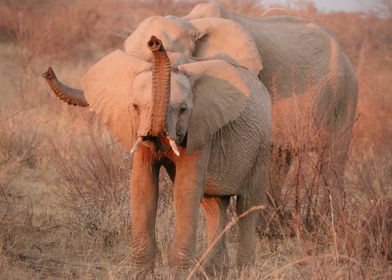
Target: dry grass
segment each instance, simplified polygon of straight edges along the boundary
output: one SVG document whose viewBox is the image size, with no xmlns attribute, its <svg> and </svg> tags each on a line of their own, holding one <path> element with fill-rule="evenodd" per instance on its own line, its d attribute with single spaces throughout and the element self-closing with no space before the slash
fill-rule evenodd
<svg viewBox="0 0 392 280">
<path fill-rule="evenodd" d="M 39 75 L 50 64 L 55 66 L 62 79 L 77 86 L 79 78 L 97 59 L 115 47 L 121 47 L 121 43 L 141 19 L 154 14 L 185 14 L 195 2 L 175 3 L 171 0 L 153 1 L 82 1 L 69 1 L 60 5 L 58 1 L 22 1 L 3 1 L 0 12 L 3 22 L 0 26 L 1 87 L 0 126 L 0 279 L 127 279 L 133 277 L 129 259 L 129 245 L 130 234 L 128 188 L 130 172 L 130 157 L 111 136 L 93 114 L 82 109 L 67 107 L 55 100 Z M 247 271 L 230 270 L 227 279 L 390 279 L 392 275 L 392 145 L 391 82 L 392 70 L 392 21 L 351 14 L 320 14 L 311 8 L 304 11 L 274 11 L 273 13 L 290 13 L 307 17 L 323 24 L 335 34 L 357 70 L 360 82 L 359 117 L 354 126 L 354 135 L 344 183 L 347 198 L 345 214 L 327 217 L 318 201 L 318 194 L 302 184 L 287 195 L 283 204 L 271 210 L 273 223 L 274 233 L 262 234 L 258 240 L 256 265 Z M 161 188 L 157 230 L 158 239 L 157 278 L 168 277 L 166 251 L 173 232 L 174 222 L 170 183 L 164 172 L 161 176 Z M 253 15 L 262 15 L 265 11 L 254 1 L 226 1 L 233 9 Z M 199 230 L 197 242 L 197 256 L 201 258 L 207 249 L 205 231 Z M 229 250 L 235 253 L 237 228 L 233 226 L 228 232 Z M 199 228 L 204 228 L 203 219 Z"/>
</svg>

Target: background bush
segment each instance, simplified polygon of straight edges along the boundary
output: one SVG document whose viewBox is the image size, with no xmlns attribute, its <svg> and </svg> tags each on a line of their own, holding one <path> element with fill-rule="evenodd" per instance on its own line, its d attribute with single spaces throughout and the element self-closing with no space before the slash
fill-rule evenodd
<svg viewBox="0 0 392 280">
<path fill-rule="evenodd" d="M 62 80 L 77 87 L 82 74 L 101 57 L 117 48 L 122 48 L 122 43 L 142 19 L 154 15 L 184 15 L 199 1 L 162 0 L 158 1 L 97 1 L 2 0 L 0 7 L 0 132 L 0 279 L 13 279 L 63 278 L 72 279 L 125 279 L 133 276 L 129 263 L 129 241 L 130 235 L 128 187 L 131 167 L 131 158 L 93 114 L 84 109 L 65 106 L 54 97 L 40 76 L 49 64 L 54 66 Z M 268 226 L 275 232 L 262 229 L 257 245 L 257 260 L 249 278 L 278 279 L 284 278 L 327 279 L 387 279 L 391 277 L 392 239 L 392 156 L 392 112 L 391 78 L 392 74 L 392 19 L 353 13 L 321 14 L 311 5 L 302 10 L 266 10 L 259 1 L 224 1 L 231 9 L 254 16 L 281 14 L 289 14 L 309 18 L 325 26 L 336 36 L 355 67 L 360 81 L 360 95 L 349 160 L 345 174 L 346 206 L 347 210 L 342 217 L 326 217 L 320 203 L 316 183 L 311 189 L 303 184 L 288 189 L 282 197 L 282 203 L 269 210 Z M 171 199 L 171 184 L 164 171 L 161 176 L 157 231 L 159 248 L 157 272 L 158 277 L 165 277 L 167 264 L 166 251 L 175 224 Z M 200 230 L 197 243 L 198 257 L 206 250 L 205 231 Z M 229 249 L 234 250 L 236 246 L 236 227 L 228 231 Z M 246 278 L 233 268 L 228 275 L 230 279 Z"/>
</svg>

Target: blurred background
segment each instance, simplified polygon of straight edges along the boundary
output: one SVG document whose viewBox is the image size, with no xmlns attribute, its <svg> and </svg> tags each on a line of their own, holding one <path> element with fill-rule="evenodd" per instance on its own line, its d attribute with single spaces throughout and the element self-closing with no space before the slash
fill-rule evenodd
<svg viewBox="0 0 392 280">
<path fill-rule="evenodd" d="M 155 15 L 185 15 L 200 1 L 150 0 L 0 0 L 0 279 L 128 279 L 132 277 L 132 269 L 129 265 L 129 248 L 130 236 L 128 187 L 131 165 L 130 155 L 117 142 L 95 116 L 86 109 L 66 106 L 53 95 L 40 75 L 49 65 L 53 66 L 61 80 L 75 87 L 80 87 L 80 78 L 95 62 L 115 49 L 121 48 L 125 40 L 143 19 Z M 392 0 L 386 0 L 245 0 L 241 1 L 223 0 L 223 4 L 229 9 L 255 17 L 289 15 L 307 18 L 320 24 L 333 33 L 356 69 L 360 86 L 357 114 L 345 179 L 348 213 L 345 219 L 334 224 L 319 218 L 321 226 L 312 229 L 305 227 L 300 235 L 293 232 L 291 219 L 272 221 L 276 230 L 272 233 L 261 232 L 257 247 L 257 261 L 250 278 L 257 279 L 351 279 L 392 279 L 392 112 Z M 165 278 L 167 264 L 166 251 L 174 225 L 173 209 L 169 181 L 164 171 L 161 175 L 161 196 L 158 214 L 158 277 Z M 303 189 L 300 215 L 307 213 L 306 208 L 319 208 Z M 197 248 L 199 256 L 206 248 L 205 232 L 200 230 Z M 236 248 L 236 227 L 229 231 L 229 248 Z M 229 274 L 229 279 L 239 279 L 238 272 L 233 269 Z"/>
</svg>

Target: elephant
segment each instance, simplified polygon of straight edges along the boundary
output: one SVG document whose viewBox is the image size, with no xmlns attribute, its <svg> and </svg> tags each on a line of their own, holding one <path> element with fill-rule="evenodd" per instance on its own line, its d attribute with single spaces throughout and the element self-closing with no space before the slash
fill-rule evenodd
<svg viewBox="0 0 392 280">
<path fill-rule="evenodd" d="M 352 127 L 355 121 L 356 108 L 358 96 L 358 82 L 353 67 L 334 37 L 322 27 L 306 19 L 288 16 L 276 16 L 261 18 L 253 18 L 229 11 L 218 3 L 198 4 L 189 14 L 182 17 L 151 17 L 143 21 L 124 44 L 125 51 L 147 61 L 151 59 L 151 54 L 141 47 L 153 32 L 161 37 L 171 54 L 173 64 L 185 63 L 191 59 L 198 58 L 208 59 L 222 57 L 235 61 L 256 75 L 270 93 L 272 104 L 273 126 L 273 160 L 269 193 L 274 205 L 282 205 L 281 191 L 294 183 L 300 167 L 304 170 L 303 176 L 308 189 L 317 180 L 324 188 L 324 202 L 329 206 L 324 209 L 329 209 L 330 199 L 337 215 L 344 209 L 344 193 L 342 181 L 352 135 Z"/>
<path fill-rule="evenodd" d="M 207 218 L 209 244 L 213 244 L 225 224 L 225 212 L 230 196 L 238 195 L 237 212 L 241 213 L 254 206 L 266 201 L 266 192 L 271 191 L 273 199 L 279 203 L 280 191 L 298 166 L 301 152 L 307 153 L 309 157 L 321 155 L 322 172 L 329 178 L 341 179 L 351 139 L 351 127 L 354 121 L 358 91 L 357 80 L 352 66 L 333 36 L 323 28 L 307 20 L 288 16 L 277 16 L 258 19 L 230 12 L 218 4 L 199 4 L 185 17 L 165 16 L 156 16 L 145 19 L 125 41 L 123 51 L 118 50 L 105 57 L 91 68 L 82 79 L 82 90 L 70 88 L 59 82 L 51 68 L 44 75 L 55 94 L 67 103 L 80 106 L 89 106 L 109 128 L 125 148 L 134 153 L 131 183 L 132 221 L 132 259 L 138 270 L 153 270 L 155 253 L 155 219 L 159 168 L 163 165 L 174 182 L 174 198 L 176 206 L 176 229 L 169 251 L 169 264 L 174 270 L 187 271 L 192 264 L 195 233 L 200 200 Z M 255 213 L 251 213 L 240 220 L 240 244 L 237 258 L 239 266 L 246 266 L 254 260 L 254 237 Z M 228 256 L 223 237 L 214 247 L 204 265 L 208 271 L 224 271 Z M 336 208 L 342 208 L 342 191 L 332 189 L 331 197 Z M 268 170 L 283 172 L 277 180 L 269 180 Z M 332 182 L 324 182 L 328 189 Z"/>
<path fill-rule="evenodd" d="M 331 200 L 338 215 L 344 208 L 344 193 L 342 182 L 352 136 L 352 127 L 355 121 L 358 92 L 358 81 L 352 65 L 332 34 L 319 25 L 306 19 L 289 16 L 274 16 L 259 18 L 250 17 L 227 10 L 219 3 L 198 4 L 188 15 L 181 18 L 188 22 L 196 20 L 221 18 L 237 23 L 250 33 L 255 43 L 261 60 L 262 68 L 258 74 L 260 80 L 271 94 L 273 122 L 273 156 L 272 172 L 276 175 L 280 170 L 280 176 L 274 176 L 270 184 L 272 196 L 279 203 L 281 190 L 287 183 L 292 181 L 300 165 L 309 164 L 313 172 L 307 174 L 307 184 L 311 184 L 315 177 L 321 176 L 326 192 L 327 206 Z"/>
<path fill-rule="evenodd" d="M 132 262 L 141 279 L 147 271 L 153 273 L 156 251 L 155 226 L 158 196 L 159 172 L 163 165 L 172 180 L 176 222 L 173 240 L 169 247 L 168 260 L 174 275 L 180 279 L 186 276 L 195 263 L 194 247 L 200 204 L 206 215 L 208 240 L 211 250 L 203 264 L 204 269 L 211 274 L 228 272 L 229 256 L 224 237 L 219 237 L 226 225 L 226 212 L 231 196 L 237 196 L 237 214 L 246 213 L 239 221 L 239 244 L 237 262 L 240 267 L 246 267 L 254 262 L 256 237 L 255 228 L 256 213 L 250 210 L 262 203 L 262 192 L 268 183 L 267 174 L 271 160 L 272 122 L 270 95 L 256 75 L 231 58 L 222 56 L 193 58 L 181 49 L 181 42 L 175 42 L 166 48 L 167 38 L 152 35 L 144 45 L 138 45 L 139 53 L 117 50 L 111 53 L 92 66 L 82 79 L 82 89 L 71 88 L 60 82 L 51 67 L 43 75 L 54 94 L 67 103 L 75 106 L 90 107 L 112 131 L 126 149 L 130 149 L 133 154 L 132 174 L 130 182 L 132 235 Z"/>
</svg>

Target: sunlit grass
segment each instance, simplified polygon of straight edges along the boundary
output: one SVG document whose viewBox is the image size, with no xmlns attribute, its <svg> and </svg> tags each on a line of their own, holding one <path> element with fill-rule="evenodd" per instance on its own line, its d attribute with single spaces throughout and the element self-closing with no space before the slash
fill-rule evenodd
<svg viewBox="0 0 392 280">
<path fill-rule="evenodd" d="M 91 0 L 84 6 L 73 0 L 73 8 L 55 7 L 61 12 L 50 18 L 41 10 L 46 6 L 37 6 L 28 13 L 22 13 L 16 41 L 0 43 L 0 258 L 0 279 L 37 279 L 46 278 L 89 279 L 129 279 L 133 274 L 130 259 L 130 236 L 128 187 L 131 157 L 108 132 L 92 113 L 82 108 L 67 107 L 52 96 L 39 74 L 49 65 L 54 65 L 61 79 L 77 87 L 81 76 L 97 59 L 115 48 L 122 48 L 120 43 L 142 18 L 162 11 L 147 4 L 137 7 L 137 1 L 121 2 L 121 9 L 108 13 L 104 5 L 114 5 L 109 1 L 95 9 L 96 0 Z M 303 12 L 293 11 L 325 25 L 334 33 L 359 72 L 360 92 L 358 107 L 358 121 L 354 124 L 353 139 L 345 179 L 348 211 L 332 225 L 320 208 L 312 209 L 318 222 L 314 228 L 301 228 L 301 235 L 297 232 L 295 216 L 288 215 L 287 224 L 278 236 L 260 235 L 256 244 L 257 254 L 255 266 L 244 272 L 235 270 L 235 259 L 237 230 L 235 225 L 226 233 L 232 263 L 227 279 L 387 279 L 391 278 L 392 240 L 392 145 L 391 80 L 392 72 L 390 22 L 351 14 L 325 15 L 309 11 Z M 167 248 L 173 233 L 175 221 L 171 193 L 171 183 L 163 171 L 161 178 L 157 228 L 158 248 L 156 275 L 162 278 L 168 277 Z M 198 259 L 207 251 L 205 224 L 201 217 L 196 246 Z M 180 14 L 190 9 L 191 4 L 165 6 L 164 13 Z M 258 10 L 236 3 L 233 8 L 256 15 Z M 37 15 L 54 24 L 33 25 Z M 294 197 L 289 197 L 288 204 L 294 205 Z M 104 24 L 112 26 L 112 30 L 101 28 Z M 68 28 L 70 19 L 74 20 L 72 28 Z M 99 15 L 98 21 L 93 20 L 95 13 Z M 67 33 L 63 39 L 57 37 Z"/>
</svg>

